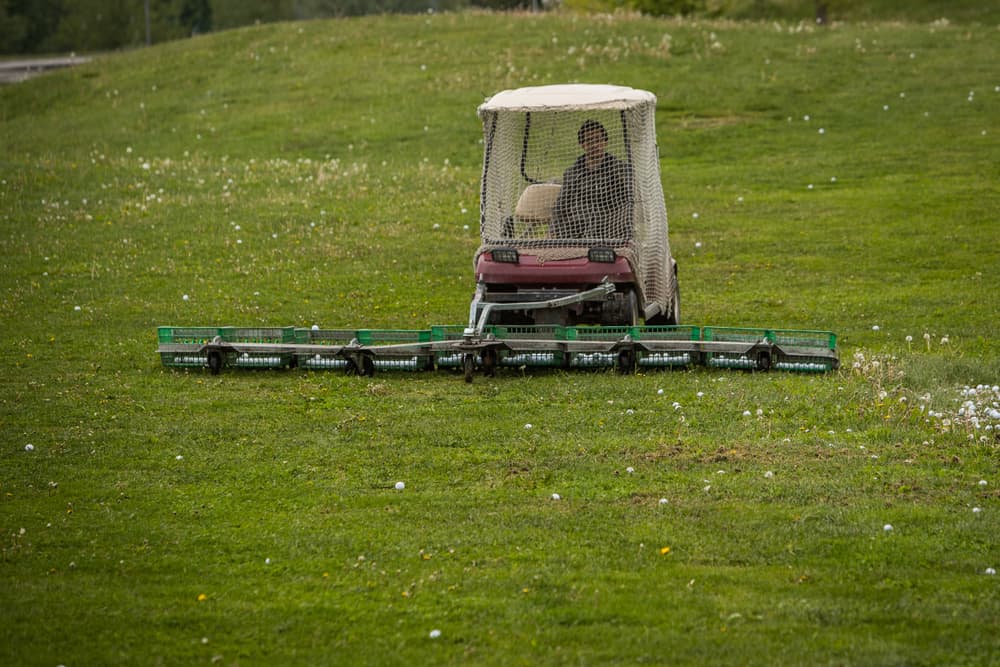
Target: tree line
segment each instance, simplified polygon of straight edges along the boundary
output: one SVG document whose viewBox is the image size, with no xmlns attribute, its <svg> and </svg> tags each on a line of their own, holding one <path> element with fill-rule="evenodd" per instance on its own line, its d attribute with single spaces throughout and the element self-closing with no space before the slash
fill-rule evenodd
<svg viewBox="0 0 1000 667">
<path fill-rule="evenodd" d="M 452 10 L 473 6 L 501 9 L 531 8 L 533 0 L 0 0 L 0 53 L 16 54 L 106 51 L 166 41 L 258 23 L 383 13 L 417 13 Z"/>
<path fill-rule="evenodd" d="M 258 23 L 389 13 L 422 13 L 430 11 L 451 11 L 474 7 L 502 10 L 527 9 L 539 10 L 563 7 L 578 11 L 608 12 L 623 9 L 650 15 L 698 15 L 707 17 L 813 19 L 821 25 L 827 22 L 828 8 L 842 14 L 859 13 L 859 7 L 874 7 L 876 13 L 886 13 L 885 7 L 894 5 L 898 0 L 0 0 L 0 54 L 21 54 L 107 51 L 178 39 Z M 973 0 L 910 0 L 907 11 L 924 6 L 975 4 Z M 975 18 L 992 16 L 991 12 L 964 10 Z"/>
</svg>

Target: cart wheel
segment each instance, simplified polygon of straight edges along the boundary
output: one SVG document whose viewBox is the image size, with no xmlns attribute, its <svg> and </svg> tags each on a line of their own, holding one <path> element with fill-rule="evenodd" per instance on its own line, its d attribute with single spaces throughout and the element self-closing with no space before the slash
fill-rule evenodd
<svg viewBox="0 0 1000 667">
<path fill-rule="evenodd" d="M 475 354 L 468 353 L 463 356 L 463 366 L 465 382 L 470 383 L 473 381 L 473 373 L 475 369 Z"/>
<path fill-rule="evenodd" d="M 223 366 L 223 356 L 221 350 L 209 350 L 207 354 L 207 360 L 208 366 L 212 375 L 217 375 L 220 373 Z"/>
<path fill-rule="evenodd" d="M 483 350 L 481 357 L 484 373 L 487 377 L 491 377 L 495 375 L 496 368 L 498 364 L 498 354 L 496 349 L 492 348 L 487 348 Z"/>
<path fill-rule="evenodd" d="M 634 374 L 636 359 L 634 350 L 624 349 L 619 351 L 616 361 L 616 370 L 619 374 L 623 375 Z"/>
<path fill-rule="evenodd" d="M 770 352 L 766 351 L 761 351 L 758 355 L 756 361 L 757 370 L 766 372 L 770 369 L 772 360 Z"/>
<path fill-rule="evenodd" d="M 373 360 L 367 356 L 363 356 L 361 359 L 361 364 L 360 368 L 354 359 L 348 359 L 346 366 L 346 371 L 348 375 L 353 376 L 371 377 L 374 376 L 375 368 Z"/>
<path fill-rule="evenodd" d="M 670 307 L 671 313 L 667 319 L 666 324 L 675 326 L 680 324 L 681 320 L 680 307 L 681 309 L 681 296 L 676 274 L 676 265 L 675 267 L 674 284 Z"/>
</svg>

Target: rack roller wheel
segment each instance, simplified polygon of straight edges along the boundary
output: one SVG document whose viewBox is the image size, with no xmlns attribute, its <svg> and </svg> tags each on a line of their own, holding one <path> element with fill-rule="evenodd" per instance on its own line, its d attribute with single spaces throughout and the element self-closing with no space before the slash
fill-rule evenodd
<svg viewBox="0 0 1000 667">
<path fill-rule="evenodd" d="M 468 353 L 463 356 L 463 369 L 465 382 L 470 383 L 473 381 L 473 374 L 476 366 L 475 355 L 471 353 Z"/>
<path fill-rule="evenodd" d="M 756 363 L 757 370 L 765 372 L 771 368 L 772 360 L 771 352 L 766 351 L 762 351 L 757 354 Z"/>
<path fill-rule="evenodd" d="M 484 375 L 488 377 L 494 376 L 499 362 L 497 349 L 493 348 L 487 348 L 482 351 L 481 358 Z"/>
<path fill-rule="evenodd" d="M 375 373 L 375 367 L 374 362 L 369 356 L 365 355 L 360 357 L 360 364 L 354 359 L 347 359 L 346 370 L 348 375 L 353 376 L 372 377 Z"/>
<path fill-rule="evenodd" d="M 633 374 L 635 372 L 636 364 L 636 355 L 634 350 L 628 349 L 621 349 L 618 353 L 615 366 L 617 373 L 623 375 Z"/>
<path fill-rule="evenodd" d="M 216 375 L 220 374 L 223 364 L 223 355 L 222 351 L 215 349 L 207 351 L 207 363 L 212 375 Z"/>
</svg>

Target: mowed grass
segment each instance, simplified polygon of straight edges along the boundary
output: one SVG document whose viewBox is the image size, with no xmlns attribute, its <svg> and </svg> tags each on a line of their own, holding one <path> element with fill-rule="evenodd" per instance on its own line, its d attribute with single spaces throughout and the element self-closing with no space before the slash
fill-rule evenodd
<svg viewBox="0 0 1000 667">
<path fill-rule="evenodd" d="M 93 64 L 0 90 L 0 341 L 0 598 L 4 611 L 0 659 L 4 664 L 992 664 L 1000 657 L 998 579 L 998 459 L 1000 259 L 995 220 L 1000 209 L 1000 102 L 995 27 L 938 23 L 790 24 L 465 14 L 374 18 L 263 26 L 99 58 Z M 468 386 L 451 372 L 347 377 L 334 372 L 180 372 L 163 369 L 156 354 L 156 325 L 265 325 L 390 328 L 464 322 L 472 290 L 481 148 L 476 104 L 502 88 L 567 81 L 618 82 L 655 91 L 664 186 L 687 323 L 829 329 L 839 333 L 843 369 L 823 376 L 694 370 L 621 377 L 609 373 L 507 370 Z"/>
</svg>

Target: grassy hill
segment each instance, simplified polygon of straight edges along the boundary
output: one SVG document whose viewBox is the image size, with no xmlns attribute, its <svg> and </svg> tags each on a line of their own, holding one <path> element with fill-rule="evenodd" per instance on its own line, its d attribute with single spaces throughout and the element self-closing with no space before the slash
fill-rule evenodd
<svg viewBox="0 0 1000 667">
<path fill-rule="evenodd" d="M 474 13 L 267 25 L 118 54 L 0 91 L 0 426 L 2 663 L 17 664 L 195 663 L 252 664 L 382 663 L 989 664 L 1000 653 L 998 580 L 985 572 L 1000 563 L 997 440 L 1000 370 L 997 214 L 1000 209 L 1000 104 L 995 26 L 936 22 L 809 24 Z M 621 376 L 509 371 L 469 387 L 451 375 L 383 374 L 373 380 L 299 371 L 212 375 L 164 370 L 156 356 L 155 326 L 165 324 L 405 327 L 464 322 L 472 289 L 482 143 L 476 105 L 503 88 L 567 81 L 623 83 L 656 92 L 662 176 L 688 323 L 819 328 L 840 334 L 843 370 L 821 377 L 698 371 Z"/>
</svg>

